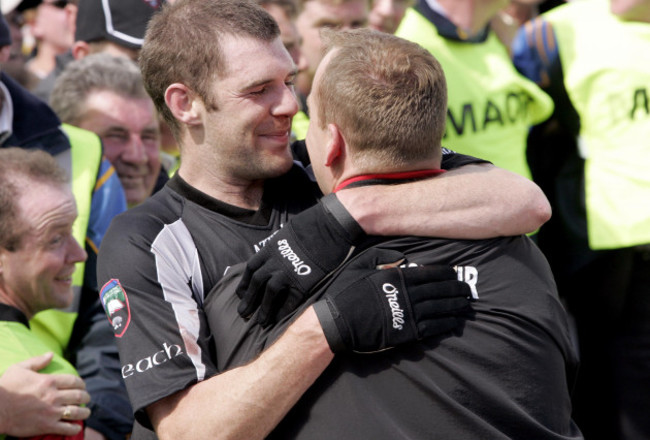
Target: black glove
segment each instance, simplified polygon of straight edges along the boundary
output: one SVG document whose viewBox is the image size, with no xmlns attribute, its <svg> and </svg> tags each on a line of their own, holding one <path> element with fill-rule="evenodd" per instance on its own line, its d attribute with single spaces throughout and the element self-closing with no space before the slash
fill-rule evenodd
<svg viewBox="0 0 650 440">
<path fill-rule="evenodd" d="M 471 290 L 468 284 L 457 280 L 457 275 L 452 267 L 443 264 L 402 268 L 396 267 L 382 270 L 354 269 L 345 269 L 328 289 L 323 298 L 313 305 L 331 349 L 335 352 L 352 350 L 358 352 L 374 352 L 412 341 L 449 332 L 461 325 L 463 315 L 470 311 Z"/>
<path fill-rule="evenodd" d="M 333 194 L 321 199 L 319 204 L 301 213 L 292 219 L 270 239 L 263 249 L 250 259 L 235 294 L 242 300 L 237 310 L 242 317 L 249 318 L 258 308 L 257 321 L 263 326 L 268 326 L 287 315 L 302 303 L 311 289 L 329 273 L 335 269 L 350 255 L 355 243 L 366 234 Z"/>
</svg>

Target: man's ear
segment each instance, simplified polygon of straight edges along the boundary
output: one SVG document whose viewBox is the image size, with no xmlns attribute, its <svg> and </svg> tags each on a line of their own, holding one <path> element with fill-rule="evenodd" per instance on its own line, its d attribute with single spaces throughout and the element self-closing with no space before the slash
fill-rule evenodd
<svg viewBox="0 0 650 440">
<path fill-rule="evenodd" d="M 165 90 L 165 101 L 173 116 L 178 120 L 188 125 L 198 125 L 202 123 L 201 114 L 201 109 L 205 107 L 202 101 L 192 90 L 182 83 L 173 83 Z"/>
<path fill-rule="evenodd" d="M 75 41 L 72 47 L 72 53 L 75 60 L 79 60 L 90 54 L 90 46 L 88 42 L 82 41 Z"/>
<path fill-rule="evenodd" d="M 327 125 L 328 135 L 329 133 L 326 154 L 326 161 L 325 165 L 330 167 L 334 166 L 341 161 L 345 157 L 347 146 L 342 133 L 336 124 L 331 123 Z"/>
</svg>

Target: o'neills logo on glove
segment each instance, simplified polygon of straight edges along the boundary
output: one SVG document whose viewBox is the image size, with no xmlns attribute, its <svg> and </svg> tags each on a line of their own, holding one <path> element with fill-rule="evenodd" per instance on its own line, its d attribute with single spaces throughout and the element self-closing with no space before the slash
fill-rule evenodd
<svg viewBox="0 0 650 440">
<path fill-rule="evenodd" d="M 286 239 L 277 241 L 279 251 L 281 255 L 286 259 L 294 266 L 294 270 L 297 274 L 303 276 L 311 274 L 311 267 L 303 262 L 292 249 L 288 243 Z"/>
<path fill-rule="evenodd" d="M 392 318 L 393 328 L 399 330 L 403 330 L 404 318 L 404 311 L 400 307 L 398 300 L 398 296 L 399 292 L 397 288 L 393 285 L 389 283 L 384 283 L 382 287 L 384 293 L 387 300 L 392 313 Z"/>
</svg>

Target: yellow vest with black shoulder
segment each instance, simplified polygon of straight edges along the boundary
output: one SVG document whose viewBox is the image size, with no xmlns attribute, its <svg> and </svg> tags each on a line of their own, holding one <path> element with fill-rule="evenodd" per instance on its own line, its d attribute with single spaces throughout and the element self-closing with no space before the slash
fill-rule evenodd
<svg viewBox="0 0 650 440">
<path fill-rule="evenodd" d="M 527 134 L 531 125 L 544 121 L 551 115 L 553 108 L 552 100 L 537 85 L 520 75 L 515 69 L 505 47 L 492 31 L 484 42 L 468 42 L 454 41 L 440 36 L 435 26 L 416 10 L 409 8 L 396 34 L 420 45 L 434 55 L 444 70 L 448 88 L 448 114 L 446 132 L 443 145 L 458 152 L 489 160 L 499 166 L 531 179 L 526 157 Z"/>
<path fill-rule="evenodd" d="M 72 149 L 56 156 L 60 164 L 71 173 L 72 189 L 77 204 L 78 216 L 73 226 L 73 234 L 81 246 L 85 247 L 85 240 L 90 216 L 91 202 L 102 158 L 102 149 L 100 140 L 96 134 L 64 123 L 63 128 L 69 139 Z M 54 309 L 43 311 L 35 315 L 30 322 L 30 326 L 33 332 L 50 347 L 50 349 L 59 355 L 63 353 L 68 344 L 77 315 L 84 275 L 85 263 L 79 262 L 73 276 L 74 299 L 70 307 L 64 310 Z"/>
<path fill-rule="evenodd" d="M 544 15 L 554 29 L 563 70 L 565 87 L 574 107 L 580 116 L 580 150 L 585 160 L 585 194 L 589 243 L 592 249 L 614 249 L 650 243 L 650 173 L 648 169 L 650 162 L 650 23 L 622 21 L 609 12 L 609 0 L 581 0 L 559 7 Z"/>
</svg>

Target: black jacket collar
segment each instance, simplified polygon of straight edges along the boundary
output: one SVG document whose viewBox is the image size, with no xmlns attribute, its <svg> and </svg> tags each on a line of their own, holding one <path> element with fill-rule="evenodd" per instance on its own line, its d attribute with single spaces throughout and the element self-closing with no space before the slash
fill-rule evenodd
<svg viewBox="0 0 650 440">
<path fill-rule="evenodd" d="M 14 146 L 32 149 L 41 149 L 55 155 L 70 148 L 68 139 L 60 128 L 61 123 L 59 119 L 47 104 L 27 91 L 14 80 L 4 73 L 0 73 L 0 79 L 10 93 L 14 108 L 14 117 L 11 136 L 3 143 L 2 147 Z"/>
</svg>

